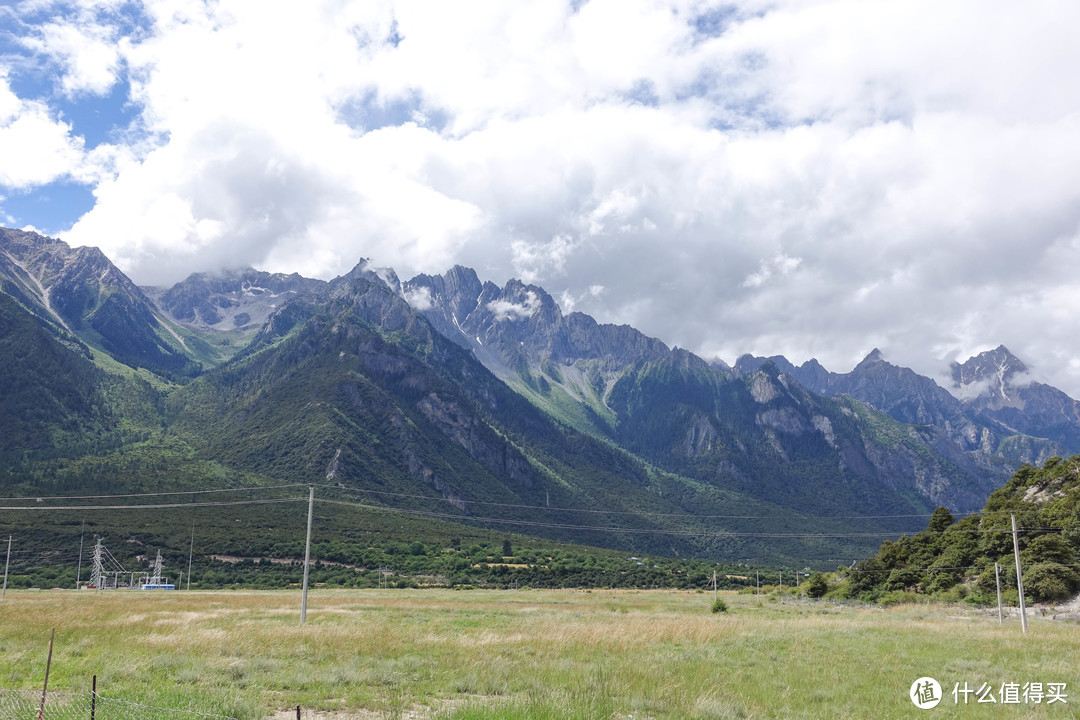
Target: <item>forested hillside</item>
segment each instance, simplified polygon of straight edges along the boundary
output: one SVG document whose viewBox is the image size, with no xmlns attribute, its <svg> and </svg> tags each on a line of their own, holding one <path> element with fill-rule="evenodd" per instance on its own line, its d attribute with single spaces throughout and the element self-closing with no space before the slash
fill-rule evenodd
<svg viewBox="0 0 1080 720">
<path fill-rule="evenodd" d="M 1066 599 L 1080 590 L 1080 455 L 1067 459 L 1051 458 L 1040 469 L 1029 465 L 1020 469 L 1007 484 L 993 493 L 982 511 L 957 520 L 944 508 L 937 508 L 926 529 L 917 534 L 884 543 L 876 555 L 857 564 L 850 575 L 850 595 L 866 599 L 901 599 L 907 596 L 930 596 L 949 599 L 962 599 L 989 604 L 995 601 L 995 562 L 1000 566 L 1002 585 L 1015 603 L 1017 589 L 1011 519 L 1015 515 L 1025 595 L 1033 601 L 1053 601 Z"/>
</svg>

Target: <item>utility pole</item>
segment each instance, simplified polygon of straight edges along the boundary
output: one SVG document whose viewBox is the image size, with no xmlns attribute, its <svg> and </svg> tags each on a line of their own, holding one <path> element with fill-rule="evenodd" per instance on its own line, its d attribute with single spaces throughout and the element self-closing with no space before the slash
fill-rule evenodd
<svg viewBox="0 0 1080 720">
<path fill-rule="evenodd" d="M 995 578 L 997 597 L 997 605 L 999 621 L 999 625 L 1003 623 L 1001 592 L 1000 577 L 1000 566 L 995 561 Z"/>
<path fill-rule="evenodd" d="M 714 604 L 718 598 L 717 587 L 717 578 L 716 571 L 714 568 L 713 577 L 714 600 Z"/>
<path fill-rule="evenodd" d="M 1019 602 L 1022 625 L 1022 632 L 1026 633 L 1027 629 L 1026 610 L 1025 606 L 1024 591 L 1022 581 L 1022 574 L 1017 535 L 1017 526 L 1014 514 L 1011 514 L 1012 534 L 1014 549 L 1019 597 Z"/>
<path fill-rule="evenodd" d="M 187 590 L 190 590 L 191 570 L 193 549 L 194 533 L 194 527 L 195 523 L 193 519 L 192 524 L 192 528 L 191 539 L 189 549 L 189 559 L 187 577 Z"/>
<path fill-rule="evenodd" d="M 760 572 L 758 569 L 756 572 L 756 589 L 757 587 L 756 595 L 757 599 L 760 599 Z"/>
<path fill-rule="evenodd" d="M 81 581 L 81 566 L 83 551 L 83 546 L 85 521 L 83 521 L 80 533 L 80 545 L 77 569 L 76 589 L 79 589 L 80 579 Z"/>
<path fill-rule="evenodd" d="M 0 592 L 0 598 L 6 597 L 6 590 L 8 575 L 8 570 L 10 558 L 12 536 L 9 534 L 5 566 L 2 592 Z"/>
<path fill-rule="evenodd" d="M 304 569 L 303 575 L 302 594 L 301 623 L 306 622 L 310 558 L 310 550 L 313 510 L 314 486 L 309 486 L 309 501 L 306 538 Z"/>
</svg>

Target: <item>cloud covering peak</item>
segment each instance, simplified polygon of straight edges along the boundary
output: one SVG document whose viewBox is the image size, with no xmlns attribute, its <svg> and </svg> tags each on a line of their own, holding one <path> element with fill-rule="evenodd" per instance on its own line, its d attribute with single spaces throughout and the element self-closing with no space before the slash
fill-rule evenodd
<svg viewBox="0 0 1080 720">
<path fill-rule="evenodd" d="M 1033 372 L 1080 396 L 1080 293 L 1072 276 L 1080 255 L 1080 51 L 1072 30 L 1080 21 L 1076 3 L 930 2 L 631 0 L 479 2 L 466 13 L 453 3 L 374 0 L 267 4 L 256 0 L 82 0 L 72 3 L 33 0 L 0 11 L 0 211 L 9 224 L 24 224 L 30 197 L 59 197 L 59 188 L 81 188 L 87 199 L 77 212 L 41 214 L 69 243 L 98 245 L 140 283 L 167 283 L 196 270 L 247 265 L 329 279 L 368 256 L 408 277 L 462 263 L 499 282 L 512 276 L 541 285 L 604 322 L 627 322 L 667 342 L 713 357 L 783 354 L 795 361 L 813 357 L 842 372 L 877 345 L 898 362 L 933 375 L 927 356 L 946 364 L 1003 342 L 1033 363 Z"/>
</svg>

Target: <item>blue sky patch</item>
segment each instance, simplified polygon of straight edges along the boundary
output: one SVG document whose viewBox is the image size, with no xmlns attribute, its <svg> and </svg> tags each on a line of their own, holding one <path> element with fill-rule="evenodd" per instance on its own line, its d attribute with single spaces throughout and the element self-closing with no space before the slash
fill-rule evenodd
<svg viewBox="0 0 1080 720">
<path fill-rule="evenodd" d="M 418 93 L 412 93 L 405 97 L 381 101 L 375 92 L 369 92 L 361 98 L 354 98 L 338 107 L 337 112 L 339 120 L 352 128 L 368 132 L 385 127 L 395 127 L 412 121 L 439 133 L 443 130 L 449 119 L 446 113 L 438 109 L 427 107 Z"/>
<path fill-rule="evenodd" d="M 128 101 L 130 86 L 126 79 L 121 78 L 105 96 L 82 96 L 74 99 L 60 98 L 54 104 L 63 120 L 72 125 L 74 134 L 85 138 L 87 148 L 92 148 L 102 143 L 116 143 L 122 140 L 121 136 L 138 114 L 138 108 Z"/>
<path fill-rule="evenodd" d="M 94 206 L 95 199 L 89 186 L 68 181 L 57 181 L 34 189 L 28 192 L 8 192 L 0 203 L 0 213 L 8 223 L 8 216 L 15 221 L 11 224 L 17 227 L 32 225 L 46 234 L 54 236 L 69 229 L 79 218 Z"/>
</svg>

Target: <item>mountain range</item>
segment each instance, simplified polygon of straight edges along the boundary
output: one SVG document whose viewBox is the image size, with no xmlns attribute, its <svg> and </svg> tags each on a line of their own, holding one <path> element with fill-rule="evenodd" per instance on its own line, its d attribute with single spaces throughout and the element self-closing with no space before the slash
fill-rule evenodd
<svg viewBox="0 0 1080 720">
<path fill-rule="evenodd" d="M 329 483 L 365 492 L 385 505 L 595 545 L 727 559 L 821 562 L 864 555 L 880 541 L 866 530 L 900 533 L 918 528 L 936 504 L 961 512 L 975 509 L 1021 465 L 1080 450 L 1080 408 L 1065 393 L 1031 380 L 1023 364 L 1002 347 L 954 366 L 950 390 L 872 352 L 848 374 L 831 373 L 814 360 L 797 367 L 782 357 L 742 357 L 731 367 L 706 360 L 625 326 L 602 324 L 581 313 L 565 313 L 543 288 L 511 280 L 500 288 L 464 266 L 402 282 L 393 271 L 362 261 L 350 272 L 329 282 L 247 269 L 194 275 L 170 288 L 139 288 L 95 248 L 76 248 L 29 232 L 0 229 L 0 483 L 19 493 L 189 487 L 226 487 L 277 482 Z"/>
</svg>

